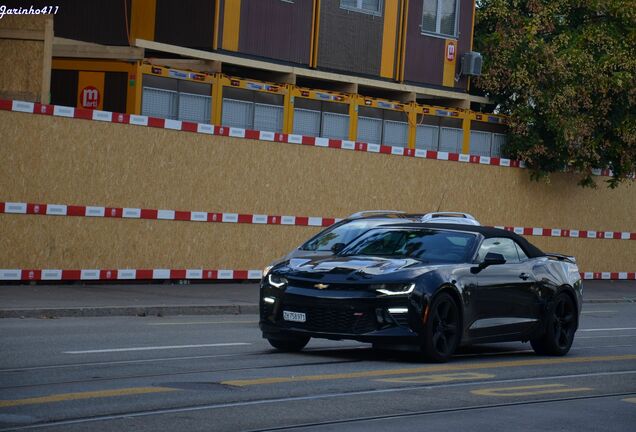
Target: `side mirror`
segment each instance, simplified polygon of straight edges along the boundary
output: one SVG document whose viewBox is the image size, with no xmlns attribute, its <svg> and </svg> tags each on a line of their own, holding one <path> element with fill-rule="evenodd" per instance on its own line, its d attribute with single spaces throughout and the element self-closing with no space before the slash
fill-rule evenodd
<svg viewBox="0 0 636 432">
<path fill-rule="evenodd" d="M 345 248 L 346 244 L 344 243 L 336 243 L 332 246 L 331 251 L 335 254 L 337 254 Z"/>
<path fill-rule="evenodd" d="M 483 262 L 477 266 L 471 268 L 471 273 L 475 274 L 478 273 L 487 267 L 493 265 L 500 265 L 506 263 L 506 260 L 502 254 L 491 252 L 489 252 L 485 257 Z"/>
</svg>

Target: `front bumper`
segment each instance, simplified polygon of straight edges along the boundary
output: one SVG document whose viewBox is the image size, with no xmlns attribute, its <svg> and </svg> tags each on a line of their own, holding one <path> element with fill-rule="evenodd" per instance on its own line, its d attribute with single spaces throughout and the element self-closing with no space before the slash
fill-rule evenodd
<svg viewBox="0 0 636 432">
<path fill-rule="evenodd" d="M 265 338 L 283 339 L 295 336 L 304 336 L 337 340 L 346 339 L 374 343 L 418 344 L 418 334 L 413 329 L 412 321 L 419 315 L 410 304 L 408 296 L 377 296 L 375 292 L 355 291 L 324 291 L 312 289 L 288 287 L 284 291 L 265 285 L 261 287 L 260 306 L 260 328 Z M 305 314 L 306 322 L 287 321 L 283 317 L 283 311 L 298 312 Z M 406 309 L 405 313 L 395 311 Z"/>
</svg>

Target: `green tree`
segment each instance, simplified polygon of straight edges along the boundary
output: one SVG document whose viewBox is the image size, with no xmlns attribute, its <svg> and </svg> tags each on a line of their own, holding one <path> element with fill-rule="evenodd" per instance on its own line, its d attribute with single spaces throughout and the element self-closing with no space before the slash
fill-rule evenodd
<svg viewBox="0 0 636 432">
<path fill-rule="evenodd" d="M 612 189 L 636 172 L 636 0 L 477 0 L 475 49 L 484 55 L 483 75 L 475 81 L 476 89 L 485 93 L 510 120 L 509 141 L 505 156 L 526 161 L 534 179 L 549 178 L 549 173 L 566 169 L 583 174 L 581 186 L 596 186 L 591 170 L 595 168 L 610 168 L 614 174 L 607 182 Z"/>
</svg>

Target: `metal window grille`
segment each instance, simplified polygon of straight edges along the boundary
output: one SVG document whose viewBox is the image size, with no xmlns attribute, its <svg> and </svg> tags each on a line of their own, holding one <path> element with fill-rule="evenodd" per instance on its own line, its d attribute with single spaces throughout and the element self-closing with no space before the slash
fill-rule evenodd
<svg viewBox="0 0 636 432">
<path fill-rule="evenodd" d="M 222 116 L 222 124 L 225 126 L 242 128 L 247 129 L 252 129 L 253 123 L 253 117 L 254 103 L 244 101 L 229 99 L 223 99 Z"/>
<path fill-rule="evenodd" d="M 282 132 L 284 111 L 283 106 L 254 103 L 254 129 L 275 132 Z"/>
<path fill-rule="evenodd" d="M 461 152 L 462 146 L 462 138 L 463 130 L 456 128 L 440 127 L 439 151 L 452 152 L 457 153 Z"/>
<path fill-rule="evenodd" d="M 478 131 L 470 130 L 470 154 L 485 156 L 491 156 L 491 151 L 492 133 L 483 131 Z"/>
<path fill-rule="evenodd" d="M 349 133 L 349 116 L 345 114 L 341 114 L 328 112 L 322 112 L 322 131 L 321 136 L 329 138 L 347 140 Z"/>
<path fill-rule="evenodd" d="M 176 119 L 178 112 L 178 95 L 176 91 L 166 90 L 149 87 L 144 87 L 142 97 L 142 115 L 170 119 Z"/>
<path fill-rule="evenodd" d="M 423 125 L 418 125 L 416 131 L 416 140 L 415 147 L 419 149 L 424 149 L 437 151 L 439 146 L 439 126 Z"/>
<path fill-rule="evenodd" d="M 311 136 L 320 136 L 321 111 L 318 111 L 298 108 L 294 108 L 294 112 L 293 133 L 296 134 Z"/>
<path fill-rule="evenodd" d="M 191 121 L 201 123 L 210 123 L 211 117 L 211 97 L 197 94 L 185 93 L 180 92 L 178 96 L 178 119 L 181 120 Z"/>
<path fill-rule="evenodd" d="M 377 118 L 363 117 L 362 116 L 358 118 L 358 125 L 357 140 L 363 142 L 375 144 L 380 144 L 382 141 L 382 120 Z"/>
<path fill-rule="evenodd" d="M 407 147 L 408 145 L 408 124 L 404 122 L 401 122 L 389 120 L 384 120 L 384 136 L 383 143 L 390 146 Z"/>
<path fill-rule="evenodd" d="M 502 148 L 507 142 L 507 136 L 504 134 L 493 133 L 492 140 L 491 152 L 491 156 L 500 157 L 502 154 Z"/>
</svg>

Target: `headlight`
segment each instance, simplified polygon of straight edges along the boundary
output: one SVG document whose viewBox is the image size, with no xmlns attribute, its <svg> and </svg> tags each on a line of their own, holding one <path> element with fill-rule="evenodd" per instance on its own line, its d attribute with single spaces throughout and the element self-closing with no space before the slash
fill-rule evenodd
<svg viewBox="0 0 636 432">
<path fill-rule="evenodd" d="M 269 274 L 268 277 L 268 283 L 272 286 L 278 288 L 283 288 L 287 285 L 288 281 L 283 277 L 278 276 L 273 274 Z"/>
<path fill-rule="evenodd" d="M 415 283 L 408 284 L 387 284 L 371 285 L 377 292 L 387 295 L 404 295 L 409 294 L 413 291 L 415 287 Z"/>
<path fill-rule="evenodd" d="M 269 265 L 265 267 L 262 272 L 262 276 L 263 278 L 267 277 L 267 276 L 273 267 L 273 265 Z"/>
</svg>

